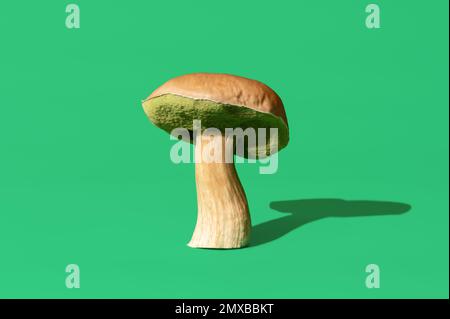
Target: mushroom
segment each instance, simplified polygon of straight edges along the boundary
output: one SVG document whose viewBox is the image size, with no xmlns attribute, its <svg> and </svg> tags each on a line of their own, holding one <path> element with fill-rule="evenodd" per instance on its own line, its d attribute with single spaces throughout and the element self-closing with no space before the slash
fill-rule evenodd
<svg viewBox="0 0 450 319">
<path fill-rule="evenodd" d="M 155 90 L 143 103 L 144 110 L 149 119 L 158 127 L 170 133 L 174 128 L 185 128 L 192 132 L 194 120 L 200 120 L 202 133 L 205 128 L 213 127 L 219 129 L 222 134 L 228 128 L 278 129 L 278 140 L 267 140 L 266 149 L 275 142 L 279 151 L 289 143 L 289 132 L 286 115 L 281 99 L 271 88 L 258 81 L 227 74 L 195 73 L 173 78 Z M 219 143 L 213 146 L 222 147 L 222 162 L 196 161 L 195 167 L 198 213 L 197 221 L 193 235 L 187 246 L 198 248 L 210 248 L 227 249 L 244 247 L 250 242 L 251 222 L 246 196 L 235 169 L 234 163 L 225 161 L 225 150 L 233 146 L 233 138 L 228 138 L 223 134 L 219 138 Z M 194 139 L 191 135 L 190 142 L 194 144 L 196 155 L 200 144 L 204 146 L 212 142 L 211 137 L 201 133 Z M 245 154 L 240 154 L 243 158 L 252 158 L 247 149 Z"/>
</svg>

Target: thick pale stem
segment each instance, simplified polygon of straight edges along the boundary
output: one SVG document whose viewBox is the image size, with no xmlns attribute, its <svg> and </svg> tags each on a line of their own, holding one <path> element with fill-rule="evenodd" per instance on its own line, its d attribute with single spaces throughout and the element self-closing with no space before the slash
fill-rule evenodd
<svg viewBox="0 0 450 319">
<path fill-rule="evenodd" d="M 195 146 L 196 150 L 196 156 L 201 153 L 199 139 L 203 148 L 210 143 L 214 143 L 214 149 L 220 148 L 221 152 L 220 157 L 220 163 L 207 163 L 203 161 L 196 163 L 195 171 L 197 192 L 198 210 L 198 216 L 196 226 L 191 240 L 188 245 L 191 247 L 224 249 L 239 248 L 247 245 L 249 241 L 251 226 L 249 211 L 245 193 L 241 184 L 233 163 L 225 163 L 226 138 L 216 136 L 212 141 L 210 137 L 198 136 Z"/>
</svg>

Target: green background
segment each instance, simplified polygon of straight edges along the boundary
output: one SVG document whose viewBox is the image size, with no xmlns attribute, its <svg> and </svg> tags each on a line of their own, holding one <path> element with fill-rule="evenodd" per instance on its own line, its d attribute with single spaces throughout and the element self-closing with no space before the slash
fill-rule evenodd
<svg viewBox="0 0 450 319">
<path fill-rule="evenodd" d="M 79 0 L 82 28 L 73 31 L 65 28 L 65 1 L 6 1 L 0 7 L 0 297 L 134 297 L 138 298 L 173 297 L 378 298 L 448 297 L 448 1 L 373 1 L 381 7 L 381 30 L 365 28 L 365 1 L 95 1 Z M 236 74 L 263 81 L 279 93 L 285 104 L 291 131 L 291 143 L 279 155 L 279 169 L 275 175 L 259 175 L 257 164 L 236 165 L 249 201 L 256 237 L 254 246 L 239 250 L 202 250 L 186 247 L 196 221 L 196 197 L 193 164 L 174 165 L 168 157 L 173 142 L 166 133 L 150 124 L 139 102 L 170 77 L 198 71 Z M 365 267 L 374 262 L 381 268 L 381 289 L 365 288 Z M 65 267 L 72 262 L 81 268 L 81 289 L 65 288 Z M 291 212 L 279 212 L 273 201 L 299 200 Z M 399 215 L 397 205 L 387 202 L 410 204 L 411 209 Z"/>
</svg>

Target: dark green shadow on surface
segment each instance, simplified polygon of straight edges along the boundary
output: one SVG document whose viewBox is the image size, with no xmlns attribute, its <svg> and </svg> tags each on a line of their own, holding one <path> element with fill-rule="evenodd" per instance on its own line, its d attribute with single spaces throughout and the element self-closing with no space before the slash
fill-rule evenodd
<svg viewBox="0 0 450 319">
<path fill-rule="evenodd" d="M 249 247 L 253 247 L 267 243 L 282 237 L 286 234 L 308 223 L 325 218 L 332 217 L 361 217 L 391 215 L 397 215 L 405 213 L 411 209 L 411 205 L 404 203 L 384 201 L 360 200 L 326 199 L 299 199 L 297 200 L 275 201 L 270 203 L 270 208 L 288 214 L 278 218 L 255 225 L 252 229 L 252 236 Z"/>
</svg>

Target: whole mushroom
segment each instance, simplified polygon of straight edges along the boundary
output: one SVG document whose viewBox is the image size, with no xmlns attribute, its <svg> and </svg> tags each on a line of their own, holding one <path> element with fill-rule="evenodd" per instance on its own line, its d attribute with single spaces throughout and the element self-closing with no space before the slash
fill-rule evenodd
<svg viewBox="0 0 450 319">
<path fill-rule="evenodd" d="M 201 129 L 213 127 L 224 133 L 226 128 L 259 129 L 278 128 L 277 150 L 284 148 L 289 142 L 289 129 L 283 103 L 277 94 L 269 87 L 258 81 L 227 74 L 195 73 L 173 78 L 155 90 L 143 103 L 144 111 L 152 123 L 170 133 L 174 128 L 184 128 L 193 131 L 193 120 L 201 120 Z M 244 247 L 250 242 L 251 222 L 246 196 L 233 163 L 226 162 L 225 155 L 227 147 L 233 147 L 233 139 L 228 139 L 222 134 L 219 147 L 222 147 L 222 162 L 196 162 L 195 171 L 197 193 L 198 215 L 196 226 L 191 241 L 188 243 L 189 247 L 227 249 Z M 198 145 L 212 143 L 211 138 L 200 133 L 195 140 L 191 137 L 190 142 L 194 144 L 196 153 Z M 251 157 L 249 152 L 245 152 L 242 157 Z M 275 141 L 267 141 L 268 147 Z"/>
</svg>

